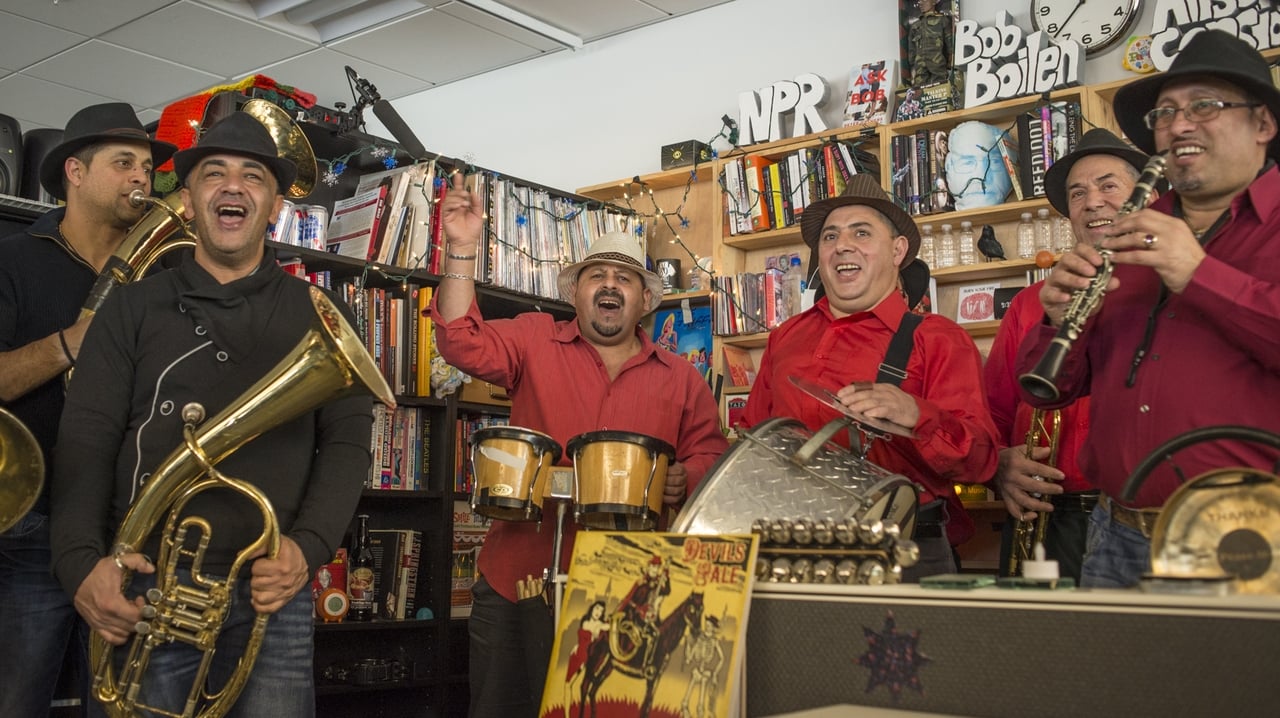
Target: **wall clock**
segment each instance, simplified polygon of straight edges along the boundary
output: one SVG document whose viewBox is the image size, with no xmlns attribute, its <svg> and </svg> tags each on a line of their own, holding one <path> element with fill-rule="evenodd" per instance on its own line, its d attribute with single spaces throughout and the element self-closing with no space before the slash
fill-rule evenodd
<svg viewBox="0 0 1280 718">
<path fill-rule="evenodd" d="M 1074 40 L 1082 46 L 1087 56 L 1095 55 L 1126 37 L 1130 28 L 1139 15 L 1144 0 L 1056 0 L 1030 0 L 1032 26 L 1036 29 L 1044 31 L 1055 41 Z"/>
</svg>

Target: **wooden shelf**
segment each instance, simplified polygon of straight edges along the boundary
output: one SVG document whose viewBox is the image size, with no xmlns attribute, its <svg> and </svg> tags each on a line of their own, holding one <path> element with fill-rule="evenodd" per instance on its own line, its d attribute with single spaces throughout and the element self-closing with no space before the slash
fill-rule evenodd
<svg viewBox="0 0 1280 718">
<path fill-rule="evenodd" d="M 990 278 L 1014 276 L 1019 272 L 1035 269 L 1036 265 L 1034 260 L 1015 259 L 981 263 L 976 265 L 966 265 L 932 270 L 930 275 L 940 282 L 950 283 L 981 280 Z"/>
<path fill-rule="evenodd" d="M 604 183 L 578 189 L 577 194 L 591 198 L 608 201 L 621 197 L 625 194 L 636 195 L 644 190 L 635 182 L 638 180 L 653 190 L 667 189 L 687 185 L 692 174 L 697 181 L 704 181 L 713 177 L 713 171 L 718 165 L 713 161 L 689 166 L 636 176 L 627 180 Z"/>
<path fill-rule="evenodd" d="M 659 308 L 668 307 L 677 305 L 686 299 L 699 303 L 704 303 L 710 300 L 712 293 L 710 290 L 697 290 L 695 291 L 683 291 L 664 295 L 659 305 Z"/>
<path fill-rule="evenodd" d="M 722 242 L 723 246 L 730 248 L 744 251 L 771 248 L 796 244 L 803 242 L 799 225 L 797 224 L 788 227 L 725 237 Z"/>
<path fill-rule="evenodd" d="M 768 341 L 769 332 L 761 332 L 759 333 L 734 335 L 717 337 L 725 344 L 749 348 L 762 348 L 766 346 Z"/>
</svg>

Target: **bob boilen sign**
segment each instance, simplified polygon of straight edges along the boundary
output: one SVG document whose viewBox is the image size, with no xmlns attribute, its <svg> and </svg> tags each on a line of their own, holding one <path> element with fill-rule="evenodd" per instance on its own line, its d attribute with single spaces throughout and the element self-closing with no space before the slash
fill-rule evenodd
<svg viewBox="0 0 1280 718">
<path fill-rule="evenodd" d="M 1044 93 L 1055 89 L 1079 85 L 1083 58 L 1082 46 L 1073 40 L 1051 41 L 1046 33 L 1038 31 L 1027 34 L 1013 22 L 1008 11 L 999 11 L 994 25 L 984 27 L 972 20 L 961 20 L 956 26 L 954 55 L 956 67 L 964 71 L 964 108 L 970 108 L 1001 100 Z"/>
<path fill-rule="evenodd" d="M 1274 5 L 1274 0 L 1243 0 L 1208 2 L 1201 0 L 1156 0 L 1151 35 L 1151 59 L 1156 70 L 1165 71 L 1188 40 L 1200 31 L 1206 29 L 1217 29 L 1239 37 L 1260 51 L 1275 47 L 1280 41 L 1280 11 Z"/>
</svg>

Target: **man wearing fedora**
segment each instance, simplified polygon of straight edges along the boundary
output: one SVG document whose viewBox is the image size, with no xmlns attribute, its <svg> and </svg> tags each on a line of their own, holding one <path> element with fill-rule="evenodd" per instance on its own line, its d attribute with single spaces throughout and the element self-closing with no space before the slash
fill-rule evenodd
<svg viewBox="0 0 1280 718">
<path fill-rule="evenodd" d="M 1205 30 L 1191 37 L 1166 72 L 1136 80 L 1117 91 L 1114 106 L 1119 126 L 1141 151 L 1167 153 L 1166 178 L 1173 189 L 1148 207 L 1124 216 L 1062 257 L 1039 293 L 1047 320 L 1029 335 L 1020 352 L 1019 371 L 1030 371 L 1048 346 L 1075 291 L 1086 287 L 1103 261 L 1098 249 L 1112 250 L 1115 270 L 1102 303 L 1069 353 L 1057 381 L 1062 397 L 1056 403 L 1024 397 L 1036 406 L 1055 408 L 1090 395 L 1090 436 L 1080 456 L 1080 467 L 1104 493 L 1092 521 L 1082 580 L 1087 586 L 1134 586 L 1150 568 L 1150 535 L 1159 509 L 1183 481 L 1211 470 L 1234 466 L 1273 467 L 1277 452 L 1257 444 L 1231 440 L 1198 443 L 1174 454 L 1177 470 L 1166 462 L 1154 469 L 1131 498 L 1123 494 L 1130 473 L 1160 444 L 1198 428 L 1221 424 L 1243 425 L 1280 433 L 1280 416 L 1269 399 L 1280 393 L 1280 230 L 1280 171 L 1276 166 L 1280 92 L 1272 85 L 1268 64 L 1248 43 L 1219 30 Z"/>
<path fill-rule="evenodd" d="M 1056 460 L 1050 461 L 1051 450 L 1047 443 L 1032 449 L 1032 456 L 1027 456 L 1026 439 L 1034 408 L 1022 401 L 1016 368 L 1018 350 L 1024 338 L 1040 324 L 1044 314 L 1039 300 L 1043 280 L 1017 292 L 1001 322 L 983 369 L 990 409 L 1003 446 L 994 482 L 1012 519 L 1037 523 L 1040 511 L 1049 514 L 1044 542 L 1047 558 L 1058 561 L 1061 575 L 1079 582 L 1091 512 L 1096 508 L 1099 492 L 1079 466 L 1077 457 L 1088 436 L 1088 396 L 1060 409 L 1045 429 L 1057 424 Z M 1076 238 L 1091 245 L 1101 240 L 1129 196 L 1148 157 L 1105 129 L 1096 127 L 1082 136 L 1076 149 L 1053 164 L 1045 174 L 1046 197 L 1057 212 L 1069 218 Z M 1006 574 L 1013 545 L 1013 522 L 1004 522 L 1000 572 Z"/>
<path fill-rule="evenodd" d="M 906 580 L 957 570 L 952 548 L 972 536 L 973 526 L 954 492 L 954 483 L 981 483 L 990 479 L 996 466 L 996 434 L 982 394 L 982 358 L 968 334 L 955 323 L 937 314 L 912 314 L 902 293 L 900 271 L 915 259 L 921 238 L 912 217 L 894 204 L 872 176 L 860 173 L 851 180 L 844 195 L 812 203 L 803 214 L 800 232 L 816 258 L 824 296 L 811 307 L 772 331 L 743 418 L 750 427 L 776 416 L 794 417 L 815 430 L 840 415 L 792 383 L 791 377 L 809 380 L 833 392 L 848 411 L 895 424 L 912 435 L 873 440 L 867 458 L 879 467 L 904 475 L 917 485 L 920 506 L 913 535 L 921 548 L 921 562 L 903 572 Z"/>
<path fill-rule="evenodd" d="M 129 104 L 110 103 L 85 107 L 69 119 L 61 142 L 43 158 L 39 176 L 46 191 L 66 204 L 43 215 L 24 232 L 0 240 L 0 402 L 31 430 L 44 454 L 47 475 L 52 467 L 51 454 L 64 401 L 62 374 L 74 364 L 90 319 L 76 321 L 100 270 L 144 212 L 127 200 L 132 191 L 150 192 L 153 165 L 166 161 L 177 147 L 150 139 Z M 0 653 L 0 716 L 46 716 L 68 646 L 83 662 L 84 635 L 73 606 L 49 572 L 49 482 L 46 475 L 42 493 L 31 511 L 0 537 L 0 632 L 10 643 L 9 649 Z"/>
<path fill-rule="evenodd" d="M 93 631 L 118 647 L 131 638 L 140 615 L 141 596 L 159 577 L 147 556 L 157 556 L 161 521 L 137 553 L 117 552 L 112 545 L 127 510 L 165 458 L 183 444 L 184 407 L 198 402 L 209 420 L 239 399 L 294 349 L 316 317 L 308 283 L 284 272 L 264 245 L 268 221 L 277 216 L 297 170 L 293 161 L 279 157 L 269 131 L 248 113 L 235 112 L 210 127 L 196 145 L 173 156 L 184 203 L 193 217 L 197 245 L 176 267 L 116 289 L 97 313 L 69 388 L 54 457 L 52 530 L 53 572 Z M 368 395 L 345 397 L 268 430 L 217 463 L 222 473 L 253 483 L 269 499 L 281 530 L 278 558 L 257 557 L 237 580 L 210 673 L 213 690 L 219 687 L 239 659 L 257 613 L 271 614 L 261 649 L 231 716 L 311 716 L 314 712 L 311 596 L 304 589 L 316 568 L 330 560 L 344 535 L 369 470 L 372 405 Z M 193 498 L 186 511 L 209 520 L 212 539 L 199 570 L 206 576 L 227 576 L 237 552 L 258 538 L 263 520 L 243 496 L 231 491 L 206 491 Z M 155 647 L 138 699 L 144 704 L 180 712 L 202 653 L 184 642 Z M 180 561 L 178 582 L 190 586 L 190 566 Z M 132 569 L 131 584 L 121 593 L 122 569 Z M 115 650 L 117 669 L 127 651 Z M 349 315 L 332 293 L 329 299 Z"/>
<path fill-rule="evenodd" d="M 513 318 L 484 320 L 476 303 L 473 273 L 485 224 L 480 196 L 465 190 L 460 172 L 441 207 L 448 244 L 442 279 L 432 307 L 440 353 L 451 364 L 475 376 L 508 388 L 512 401 L 510 424 L 547 433 L 562 447 L 579 434 L 604 430 L 633 432 L 664 441 L 675 448 L 675 461 L 667 470 L 664 504 L 679 508 L 727 444 L 720 430 L 717 404 L 703 378 L 689 361 L 654 345 L 638 322 L 661 302 L 662 286 L 658 275 L 646 269 L 644 252 L 634 236 L 619 232 L 605 234 L 592 243 L 583 260 L 563 268 L 558 279 L 561 299 L 574 305 L 577 317 L 559 322 L 546 313 L 528 312 Z M 470 621 L 471 716 L 536 716 L 550 654 L 550 634 L 542 646 L 522 635 L 516 583 L 551 568 L 554 530 L 536 523 L 494 520 L 481 550 Z M 564 546 L 555 569 L 567 572 L 577 527 L 565 525 Z"/>
</svg>

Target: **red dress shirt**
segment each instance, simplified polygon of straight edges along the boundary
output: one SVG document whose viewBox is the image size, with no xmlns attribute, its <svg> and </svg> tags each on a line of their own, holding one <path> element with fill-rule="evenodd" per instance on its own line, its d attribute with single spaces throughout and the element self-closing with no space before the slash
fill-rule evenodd
<svg viewBox="0 0 1280 718">
<path fill-rule="evenodd" d="M 1127 264 L 1115 267 L 1121 286 L 1107 295 L 1099 312 L 1090 319 L 1066 360 L 1057 383 L 1063 395 L 1058 403 L 1040 402 L 1025 394 L 1024 400 L 1050 408 L 1089 394 L 1091 433 L 1079 460 L 1082 469 L 1103 492 L 1118 498 L 1130 474 L 1159 444 L 1198 428 L 1215 425 L 1244 425 L 1280 434 L 1280 306 L 1280 171 L 1270 165 L 1229 205 L 1230 218 L 1205 245 L 1207 255 L 1180 296 L 1171 294 L 1157 315 L 1152 343 L 1137 370 L 1135 386 L 1126 386 L 1134 355 L 1162 284 L 1151 269 Z M 1215 469 L 1242 466 L 1272 469 L 1278 452 L 1255 443 L 1216 441 L 1199 443 L 1173 455 L 1187 479 Z M 1162 462 L 1146 479 L 1131 506 L 1160 507 L 1181 482 L 1167 462 Z M 1027 337 L 1019 352 L 1019 371 L 1033 368 L 1056 332 L 1044 323 Z M 1176 193 L 1168 193 L 1151 206 L 1172 215 Z"/>
<path fill-rule="evenodd" d="M 721 431 L 716 403 L 704 379 L 689 361 L 656 347 L 638 326 L 635 333 L 643 345 L 639 354 L 627 361 L 612 382 L 598 353 L 580 334 L 576 319 L 557 321 L 546 313 L 528 312 L 511 319 L 484 320 L 474 301 L 467 314 L 450 323 L 441 320 L 434 299 L 431 308 L 440 353 L 449 363 L 478 378 L 508 388 L 512 401 L 510 425 L 541 431 L 551 436 L 563 448 L 578 434 L 608 430 L 634 432 L 665 441 L 675 448 L 676 460 L 688 470 L 687 494 L 691 494 L 710 466 L 728 447 Z M 544 516 L 544 524 L 494 520 L 480 554 L 477 568 L 496 592 L 516 602 L 516 582 L 530 575 L 540 578 L 553 559 L 554 516 Z M 567 570 L 576 532 L 572 518 L 567 518 L 560 570 Z M 565 456 L 560 464 L 572 465 L 572 458 Z"/>
<path fill-rule="evenodd" d="M 914 429 L 915 438 L 896 437 L 874 441 L 867 459 L 886 470 L 902 474 L 920 486 L 921 505 L 941 497 L 949 506 L 948 537 L 954 546 L 973 536 L 973 526 L 954 491 L 953 483 L 984 483 L 993 476 L 997 463 L 997 439 L 982 387 L 982 358 L 969 335 L 955 323 L 939 315 L 928 314 L 916 329 L 913 349 L 901 389 L 915 398 L 921 415 Z M 772 332 L 742 418 L 749 427 L 778 416 L 795 418 L 814 431 L 840 415 L 793 385 L 787 377 L 800 376 L 832 390 L 857 382 L 874 382 L 879 366 L 908 306 L 896 291 L 871 310 L 836 319 L 831 313 L 827 297 Z M 846 441 L 842 431 L 837 440 Z"/>
<path fill-rule="evenodd" d="M 1022 401 L 1015 365 L 1019 348 L 1025 336 L 1040 325 L 1044 315 L 1039 296 L 1042 280 L 1017 293 L 1002 320 L 986 362 L 984 372 L 990 410 L 1002 447 L 1024 447 L 1034 408 Z M 1061 483 L 1065 491 L 1072 492 L 1096 489 L 1084 476 L 1079 466 L 1078 457 L 1088 435 L 1088 397 L 1083 397 L 1078 401 L 1061 409 L 1059 419 L 1059 440 L 1056 467 L 1066 475 Z"/>
</svg>

